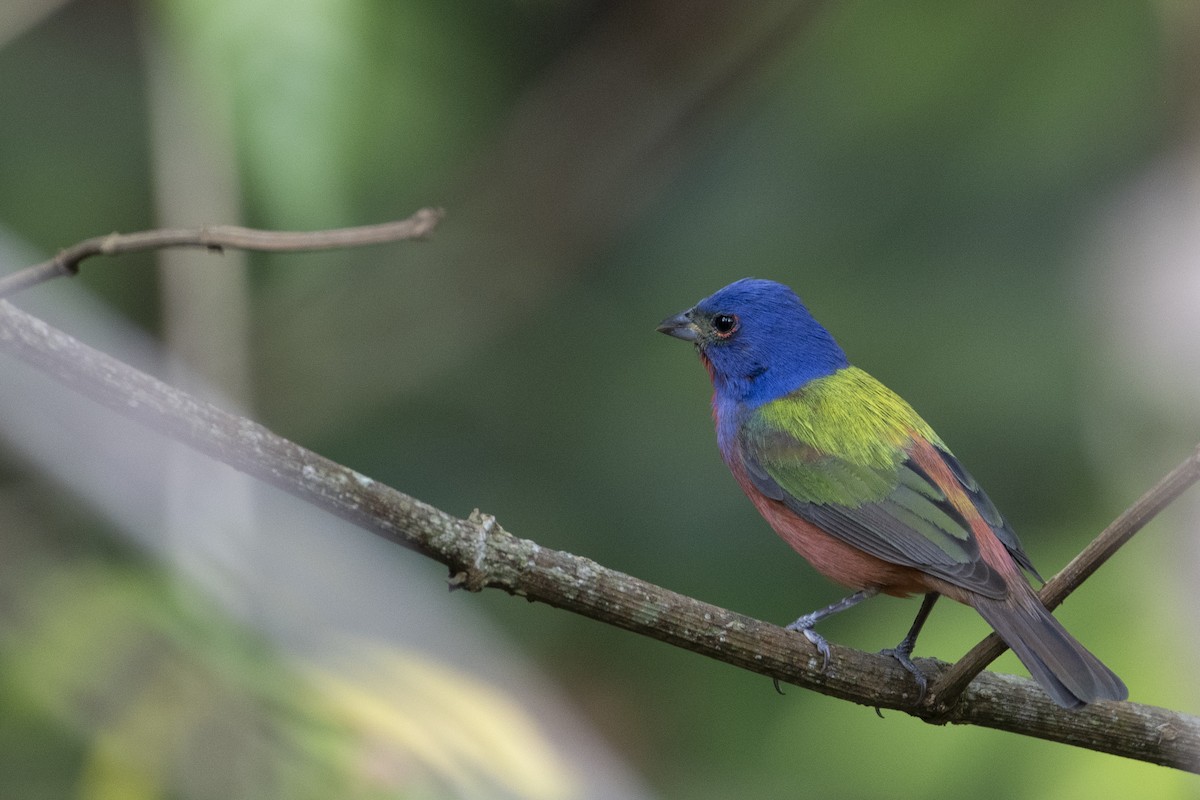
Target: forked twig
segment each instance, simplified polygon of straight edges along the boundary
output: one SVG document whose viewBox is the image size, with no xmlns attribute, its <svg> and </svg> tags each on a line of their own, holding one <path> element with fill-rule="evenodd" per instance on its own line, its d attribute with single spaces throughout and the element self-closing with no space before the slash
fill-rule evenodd
<svg viewBox="0 0 1200 800">
<path fill-rule="evenodd" d="M 124 234 L 117 233 L 89 238 L 62 251 L 53 258 L 0 279 L 0 299 L 51 279 L 77 274 L 81 261 L 96 255 L 115 255 L 174 247 L 199 247 L 219 251 L 225 248 L 269 252 L 296 252 L 344 248 L 424 238 L 435 229 L 443 214 L 442 209 L 422 208 L 407 219 L 373 225 L 307 232 L 269 231 L 229 225 L 219 225 L 185 229 L 160 229 Z"/>
</svg>

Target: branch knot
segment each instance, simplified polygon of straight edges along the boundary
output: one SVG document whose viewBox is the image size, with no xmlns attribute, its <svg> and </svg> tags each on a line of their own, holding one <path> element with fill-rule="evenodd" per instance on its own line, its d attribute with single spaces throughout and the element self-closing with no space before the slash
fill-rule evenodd
<svg viewBox="0 0 1200 800">
<path fill-rule="evenodd" d="M 492 515 L 482 512 L 476 508 L 470 514 L 467 521 L 475 526 L 475 535 L 471 543 L 473 551 L 466 568 L 451 575 L 449 582 L 451 591 L 462 588 L 472 592 L 479 592 L 487 586 L 488 578 L 485 564 L 489 547 L 489 538 L 497 526 L 496 518 Z"/>
</svg>

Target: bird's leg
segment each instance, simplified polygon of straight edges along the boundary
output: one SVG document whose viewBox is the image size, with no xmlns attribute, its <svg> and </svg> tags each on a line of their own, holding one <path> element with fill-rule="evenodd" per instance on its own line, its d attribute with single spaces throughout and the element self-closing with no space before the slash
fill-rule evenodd
<svg viewBox="0 0 1200 800">
<path fill-rule="evenodd" d="M 869 588 L 861 590 L 830 605 L 800 617 L 788 625 L 785 629 L 800 632 L 816 647 L 823 657 L 822 672 L 827 665 L 830 657 L 829 646 L 825 639 L 812 629 L 815 624 L 826 617 L 853 607 L 861 602 L 874 596 L 880 591 L 876 588 Z"/>
<path fill-rule="evenodd" d="M 919 705 L 924 699 L 927 687 L 927 680 L 911 659 L 911 655 L 915 646 L 916 640 L 935 603 L 940 595 L 934 591 L 925 594 L 920 608 L 908 632 L 902 641 L 894 648 L 881 651 L 881 655 L 889 655 L 899 662 L 901 666 L 913 676 L 919 688 L 918 695 L 914 704 Z"/>
</svg>

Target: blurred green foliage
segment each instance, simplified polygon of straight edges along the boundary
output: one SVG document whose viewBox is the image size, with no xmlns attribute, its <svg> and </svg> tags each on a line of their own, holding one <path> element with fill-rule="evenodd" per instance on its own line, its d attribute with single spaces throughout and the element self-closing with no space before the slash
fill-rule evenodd
<svg viewBox="0 0 1200 800">
<path fill-rule="evenodd" d="M 149 71 L 168 69 L 205 116 L 229 121 L 245 223 L 278 228 L 332 227 L 402 217 L 421 205 L 444 205 L 449 215 L 431 242 L 361 251 L 249 259 L 254 417 L 309 447 L 458 515 L 482 507 L 518 534 L 757 617 L 783 622 L 839 596 L 761 523 L 719 463 L 708 419 L 706 376 L 682 348 L 653 334 L 654 323 L 736 278 L 753 274 L 791 283 L 861 365 L 908 398 L 934 425 L 1013 522 L 1042 571 L 1050 575 L 1144 487 L 1108 492 L 1115 477 L 1087 456 L 1088 386 L 1122 381 L 1096 356 L 1100 309 L 1076 301 L 1078 286 L 1101 278 L 1081 262 L 1097 211 L 1174 142 L 1191 85 L 1177 79 L 1178 48 L 1165 34 L 1170 4 L 1101 0 L 878 4 L 585 3 L 281 0 L 74 2 L 0 48 L 0 227 L 46 254 L 95 233 L 155 227 L 155 168 Z M 558 612 L 486 593 L 473 598 L 560 682 L 605 736 L 664 797 L 1016 797 L 1195 796 L 1195 781 L 1158 769 L 993 731 L 936 728 L 798 691 L 779 698 L 767 681 Z M 1173 646 L 1172 618 L 1138 589 L 1169 545 L 1124 554 L 1065 607 L 1063 620 L 1131 685 L 1133 699 L 1180 708 L 1195 651 Z M 55 704 L 11 678 L 0 698 L 5 759 L 61 781 L 46 798 L 76 786 L 97 743 L 55 728 Z M 65 291 L 92 292 L 153 333 L 164 324 L 149 258 L 90 264 Z M 91 638 L 67 636 L 67 608 L 34 626 L 41 653 L 13 633 L 0 650 L 11 671 L 87 660 Z M 895 644 L 917 607 L 883 599 L 828 623 L 830 639 L 868 650 Z M 939 608 L 918 652 L 952 660 L 986 631 L 968 610 Z M 78 523 L 59 550 L 105 548 L 112 531 Z M 1176 451 L 1129 454 L 1152 474 L 1166 470 L 1192 446 L 1184 435 Z M 14 461 L 4 471 L 10 494 L 39 479 Z M 124 570 L 135 557 L 119 550 L 101 562 Z M 24 797 L 37 797 L 36 779 L 12 777 Z M 21 550 L 34 572 L 63 569 Z M 996 668 L 1021 672 L 1009 655 Z"/>
</svg>

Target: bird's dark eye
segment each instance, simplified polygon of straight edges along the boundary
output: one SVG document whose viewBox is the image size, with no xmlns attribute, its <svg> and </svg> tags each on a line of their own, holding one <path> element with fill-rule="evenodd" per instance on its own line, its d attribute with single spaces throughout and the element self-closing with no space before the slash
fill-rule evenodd
<svg viewBox="0 0 1200 800">
<path fill-rule="evenodd" d="M 739 320 L 737 316 L 733 314 L 718 314 L 713 317 L 712 324 L 713 328 L 720 338 L 727 338 L 733 334 L 739 328 Z"/>
</svg>

